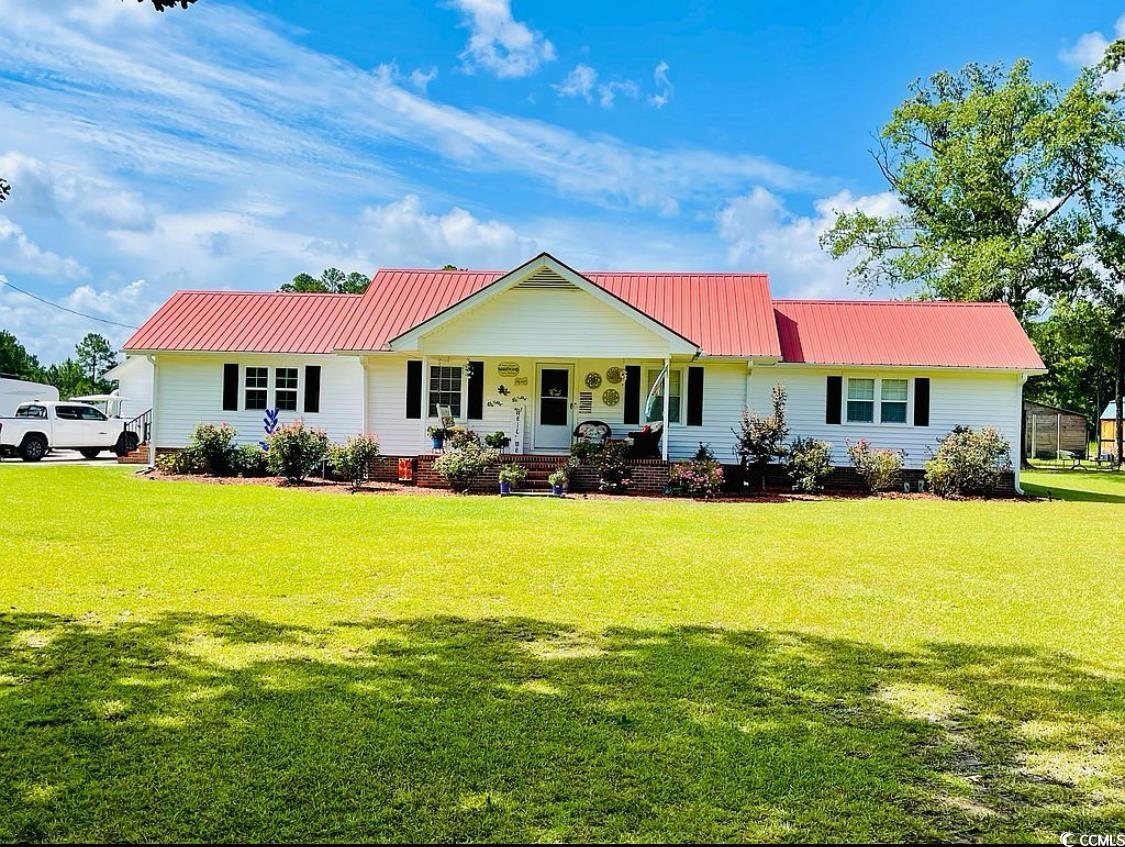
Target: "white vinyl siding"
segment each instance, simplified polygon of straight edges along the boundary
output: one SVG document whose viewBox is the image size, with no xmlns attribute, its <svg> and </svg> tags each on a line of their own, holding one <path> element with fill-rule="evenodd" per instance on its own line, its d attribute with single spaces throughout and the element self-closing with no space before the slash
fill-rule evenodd
<svg viewBox="0 0 1125 847">
<path fill-rule="evenodd" d="M 362 372 L 359 360 L 351 357 L 329 356 L 222 354 L 163 354 L 157 356 L 158 371 L 156 407 L 155 440 L 158 447 L 181 447 L 186 445 L 191 432 L 197 424 L 227 422 L 238 430 L 238 442 L 255 443 L 265 436 L 262 409 L 245 409 L 246 373 L 250 367 L 267 369 L 267 384 L 276 368 L 297 368 L 299 372 L 307 365 L 321 366 L 320 412 L 303 413 L 303 400 L 298 390 L 298 411 L 280 411 L 279 416 L 282 423 L 303 419 L 306 424 L 325 430 L 331 440 L 341 441 L 360 432 L 362 425 Z M 224 411 L 222 407 L 223 385 L 223 365 L 236 362 L 240 367 L 240 408 L 236 411 Z"/>
<path fill-rule="evenodd" d="M 763 414 L 770 410 L 770 391 L 780 381 L 788 391 L 787 418 L 791 438 L 810 437 L 832 443 L 833 464 L 849 465 L 845 442 L 866 438 L 874 447 L 906 450 L 904 465 L 909 468 L 920 469 L 940 439 L 958 425 L 974 427 L 995 426 L 1011 444 L 1013 464 L 1018 464 L 1021 420 L 1022 386 L 1019 374 L 1007 372 L 992 373 L 951 370 L 893 369 L 874 371 L 828 369 L 781 365 L 772 367 L 755 367 L 749 381 L 748 406 Z M 826 378 L 831 375 L 845 378 L 844 403 L 848 402 L 847 379 L 908 380 L 909 398 L 905 423 L 861 423 L 825 424 Z M 913 427 L 913 381 L 917 376 L 930 378 L 930 425 L 925 427 Z"/>
</svg>

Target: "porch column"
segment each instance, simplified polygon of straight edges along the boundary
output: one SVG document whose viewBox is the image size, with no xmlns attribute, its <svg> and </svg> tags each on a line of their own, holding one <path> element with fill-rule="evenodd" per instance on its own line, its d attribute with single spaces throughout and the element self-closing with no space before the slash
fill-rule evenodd
<svg viewBox="0 0 1125 847">
<path fill-rule="evenodd" d="M 428 358 L 423 355 L 421 360 L 422 362 L 422 376 L 421 409 L 419 430 L 418 437 L 419 439 L 417 449 L 420 454 L 424 449 L 428 419 L 429 397 L 429 384 L 430 386 L 428 363 Z"/>
<path fill-rule="evenodd" d="M 369 361 L 367 357 L 361 357 L 360 361 L 362 368 L 362 398 L 361 421 L 361 433 L 366 437 L 369 433 L 369 378 L 368 365 Z"/>
<path fill-rule="evenodd" d="M 663 461 L 668 461 L 668 455 L 669 422 L 670 408 L 670 357 L 665 357 L 664 364 L 663 407 L 662 426 L 662 443 L 661 452 Z"/>
<path fill-rule="evenodd" d="M 148 468 L 154 468 L 156 459 L 156 448 L 158 421 L 158 365 L 156 356 L 152 355 L 147 357 L 152 366 L 150 423 L 149 427 Z"/>
</svg>

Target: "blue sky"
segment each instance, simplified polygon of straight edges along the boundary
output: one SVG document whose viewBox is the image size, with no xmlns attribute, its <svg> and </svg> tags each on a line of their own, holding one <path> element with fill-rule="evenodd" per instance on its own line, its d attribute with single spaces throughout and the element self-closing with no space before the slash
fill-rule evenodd
<svg viewBox="0 0 1125 847">
<path fill-rule="evenodd" d="M 866 150 L 913 78 L 971 61 L 1006 62 L 1027 55 L 1040 77 L 1066 82 L 1125 28 L 1121 7 L 1099 3 L 803 3 L 537 3 L 502 0 L 299 2 L 295 0 L 200 0 L 193 9 L 156 14 L 149 6 L 117 0 L 0 0 L 0 173 L 13 183 L 13 196 L 0 209 L 0 276 L 77 310 L 138 324 L 175 288 L 273 288 L 296 273 L 336 265 L 347 271 L 397 265 L 510 267 L 545 248 L 577 268 L 737 269 L 769 272 L 777 296 L 860 296 L 816 244 L 837 209 L 894 210 Z M 47 361 L 65 356 L 83 332 L 96 328 L 120 343 L 128 332 L 59 313 L 0 287 L 0 323 Z"/>
</svg>

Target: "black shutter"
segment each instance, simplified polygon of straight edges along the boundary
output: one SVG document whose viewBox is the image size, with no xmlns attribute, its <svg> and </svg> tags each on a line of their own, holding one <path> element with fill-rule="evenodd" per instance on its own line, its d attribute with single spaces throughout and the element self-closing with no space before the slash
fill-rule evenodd
<svg viewBox="0 0 1125 847">
<path fill-rule="evenodd" d="M 842 390 L 842 377 L 838 376 L 827 376 L 826 393 L 826 412 L 825 419 L 827 424 L 841 424 Z"/>
<path fill-rule="evenodd" d="M 484 361 L 469 361 L 470 372 L 467 381 L 467 419 L 476 420 L 481 420 L 483 416 L 484 370 Z"/>
<path fill-rule="evenodd" d="M 914 393 L 914 426 L 929 427 L 930 405 L 930 378 L 915 378 Z"/>
<path fill-rule="evenodd" d="M 406 418 L 411 419 L 420 419 L 422 415 L 422 362 L 417 360 L 407 361 L 406 406 Z"/>
<path fill-rule="evenodd" d="M 624 424 L 639 424 L 640 417 L 641 366 L 630 365 L 625 367 L 624 404 Z"/>
<path fill-rule="evenodd" d="M 687 397 L 687 426 L 701 426 L 703 422 L 703 401 L 704 367 L 688 367 Z"/>
<path fill-rule="evenodd" d="M 305 375 L 304 408 L 305 413 L 319 413 L 319 408 L 321 373 L 321 366 L 305 366 Z"/>
<path fill-rule="evenodd" d="M 222 410 L 227 411 L 238 411 L 239 384 L 239 365 L 235 363 L 228 363 L 223 365 L 223 387 Z"/>
</svg>

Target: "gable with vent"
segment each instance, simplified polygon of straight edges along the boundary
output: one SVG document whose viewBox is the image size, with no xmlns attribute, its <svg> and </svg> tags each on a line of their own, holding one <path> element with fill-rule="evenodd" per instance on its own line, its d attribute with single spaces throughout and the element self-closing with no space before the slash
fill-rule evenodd
<svg viewBox="0 0 1125 847">
<path fill-rule="evenodd" d="M 698 347 L 548 255 L 543 254 L 391 341 L 391 349 L 407 352 L 417 351 L 435 355 L 637 357 L 661 358 L 674 354 L 695 354 Z"/>
</svg>

